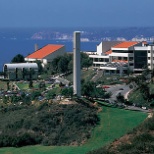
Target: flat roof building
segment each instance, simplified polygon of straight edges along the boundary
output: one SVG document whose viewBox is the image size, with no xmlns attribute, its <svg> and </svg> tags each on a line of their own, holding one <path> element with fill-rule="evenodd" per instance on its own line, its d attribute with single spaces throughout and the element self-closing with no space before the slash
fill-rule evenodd
<svg viewBox="0 0 154 154">
<path fill-rule="evenodd" d="M 117 74 L 126 73 L 129 71 L 127 70 L 138 73 L 143 71 L 146 68 L 150 68 L 148 69 L 152 70 L 154 66 L 153 60 L 154 54 L 154 45 L 148 45 L 147 42 L 127 41 L 123 42 L 118 42 L 109 48 L 105 52 L 102 50 L 103 51 L 99 50 L 104 48 L 101 46 L 103 45 L 110 44 L 112 45 L 112 43 L 106 42 L 102 43 L 102 41 L 98 47 L 97 45 L 97 54 L 93 55 L 89 55 L 89 57 L 93 59 L 93 67 L 96 68 L 103 70 L 103 73 L 112 74 Z"/>
</svg>

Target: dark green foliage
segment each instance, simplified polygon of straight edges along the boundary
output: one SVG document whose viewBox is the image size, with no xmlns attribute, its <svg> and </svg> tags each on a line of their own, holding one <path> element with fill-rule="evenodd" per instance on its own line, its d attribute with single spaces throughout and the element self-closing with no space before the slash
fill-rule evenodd
<svg viewBox="0 0 154 154">
<path fill-rule="evenodd" d="M 73 88 L 64 88 L 63 90 L 62 88 L 61 94 L 67 97 L 72 97 L 73 95 Z"/>
<path fill-rule="evenodd" d="M 124 103 L 125 99 L 124 101 L 124 97 L 120 92 L 119 95 L 115 98 L 117 98 L 118 102 L 123 103 Z"/>
<path fill-rule="evenodd" d="M 92 59 L 90 59 L 88 55 L 84 53 L 81 52 L 81 68 L 87 68 L 93 65 L 92 64 L 92 62 L 93 64 Z"/>
<path fill-rule="evenodd" d="M 46 96 L 46 99 L 50 100 L 48 99 L 54 99 L 56 95 L 56 92 L 54 90 L 50 90 L 50 92 L 49 90 Z"/>
<path fill-rule="evenodd" d="M 39 96 L 41 95 L 41 92 L 39 91 L 33 91 L 31 94 L 31 99 L 34 100 Z"/>
<path fill-rule="evenodd" d="M 82 95 L 84 96 L 96 98 L 105 98 L 103 99 L 108 98 L 110 98 L 111 94 L 109 93 L 105 93 L 104 89 L 100 87 L 101 88 L 96 88 L 96 84 L 94 82 L 88 81 L 87 82 L 83 82 L 81 90 Z"/>
<path fill-rule="evenodd" d="M 72 71 L 72 67 L 70 67 L 70 62 L 72 65 L 72 55 L 68 54 L 63 55 L 65 56 L 59 56 L 53 59 L 51 63 L 49 64 L 47 69 L 52 73 L 50 74 L 62 73 L 66 73 L 70 71 Z"/>
<path fill-rule="evenodd" d="M 33 88 L 33 83 L 32 79 L 30 79 L 29 84 L 29 88 Z"/>
<path fill-rule="evenodd" d="M 66 54 L 63 56 L 59 56 L 53 59 L 51 63 L 49 64 L 48 64 L 47 68 L 51 74 L 62 73 L 68 73 L 73 71 L 73 54 Z M 90 67 L 92 65 L 92 61 L 87 54 L 83 53 L 81 53 L 81 68 L 85 67 L 86 68 Z"/>
<path fill-rule="evenodd" d="M 36 62 L 38 66 L 38 72 L 40 75 L 43 71 L 42 62 L 39 60 L 36 61 Z"/>
<path fill-rule="evenodd" d="M 19 54 L 18 54 L 10 61 L 13 63 L 21 63 L 25 62 L 24 57 L 23 55 Z"/>
<path fill-rule="evenodd" d="M 88 108 L 85 106 L 80 104 L 72 105 L 63 105 L 49 104 L 46 102 L 37 107 L 33 106 L 10 106 L 5 108 L 1 108 L 0 113 L 0 147 L 12 146 L 17 147 L 28 145 L 42 144 L 45 145 L 68 145 L 74 142 L 80 145 L 82 141 L 90 137 L 90 133 L 93 127 L 97 124 L 99 120 L 97 116 L 95 108 Z"/>
<path fill-rule="evenodd" d="M 41 81 L 38 86 L 40 90 L 45 90 L 46 86 L 44 81 Z"/>
</svg>

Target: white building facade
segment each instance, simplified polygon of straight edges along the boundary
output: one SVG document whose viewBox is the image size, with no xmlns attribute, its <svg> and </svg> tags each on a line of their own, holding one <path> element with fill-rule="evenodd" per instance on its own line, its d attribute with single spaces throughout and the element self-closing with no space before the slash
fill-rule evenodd
<svg viewBox="0 0 154 154">
<path fill-rule="evenodd" d="M 101 51 L 102 43 L 97 47 L 97 54 L 95 55 L 89 55 L 89 57 L 93 59 L 93 67 L 99 69 L 103 70 L 103 73 L 108 74 L 119 74 L 128 73 L 128 71 L 135 72 L 133 73 L 138 73 L 142 72 L 145 68 L 150 68 L 148 69 L 153 70 L 154 66 L 154 58 L 153 60 L 154 54 L 154 45 L 150 45 L 145 42 L 116 42 L 118 43 L 113 46 L 111 46 L 109 50 L 100 52 Z"/>
</svg>

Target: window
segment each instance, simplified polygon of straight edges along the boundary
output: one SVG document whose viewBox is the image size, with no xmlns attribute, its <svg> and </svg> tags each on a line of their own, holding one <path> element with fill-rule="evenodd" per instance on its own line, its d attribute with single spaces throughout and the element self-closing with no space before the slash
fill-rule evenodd
<svg viewBox="0 0 154 154">
<path fill-rule="evenodd" d="M 105 58 L 105 62 L 109 62 L 109 59 Z"/>
<path fill-rule="evenodd" d="M 129 57 L 129 61 L 133 61 L 134 60 L 133 57 Z"/>
<path fill-rule="evenodd" d="M 127 61 L 127 57 L 122 58 L 126 61 Z"/>
<path fill-rule="evenodd" d="M 134 55 L 134 68 L 139 69 L 141 69 L 145 67 L 146 65 L 147 67 L 147 51 L 137 51 L 139 52 L 135 52 Z"/>
</svg>

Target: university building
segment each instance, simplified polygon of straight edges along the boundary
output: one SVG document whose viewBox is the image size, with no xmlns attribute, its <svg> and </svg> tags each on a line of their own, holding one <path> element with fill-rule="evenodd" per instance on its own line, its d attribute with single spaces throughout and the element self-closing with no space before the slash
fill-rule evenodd
<svg viewBox="0 0 154 154">
<path fill-rule="evenodd" d="M 146 42 L 127 41 L 123 42 L 115 41 L 108 41 L 104 42 L 101 42 L 97 47 L 97 52 L 94 54 L 88 56 L 93 59 L 93 67 L 99 69 L 103 70 L 103 73 L 106 74 L 119 74 L 128 73 L 128 71 L 130 71 L 136 73 L 141 73 L 144 69 L 148 67 L 151 71 L 153 69 L 154 65 L 154 44 L 151 44 L 151 45 Z"/>
<path fill-rule="evenodd" d="M 65 51 L 65 47 L 66 46 L 62 45 L 49 44 L 39 49 L 37 49 L 31 54 L 26 57 L 25 56 L 25 61 L 28 62 L 34 62 L 38 60 L 41 61 L 42 65 L 43 66 L 44 66 L 49 63 L 55 58 L 58 56 L 64 55 Z"/>
</svg>

